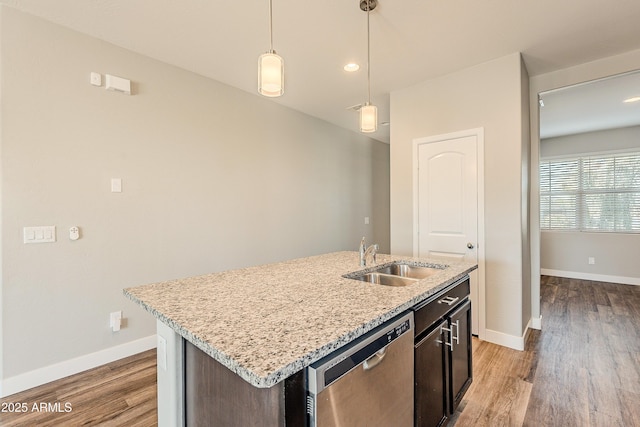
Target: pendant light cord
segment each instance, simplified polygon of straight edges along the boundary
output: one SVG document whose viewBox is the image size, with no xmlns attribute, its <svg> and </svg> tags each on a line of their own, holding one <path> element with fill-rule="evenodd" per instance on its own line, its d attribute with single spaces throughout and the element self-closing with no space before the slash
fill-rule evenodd
<svg viewBox="0 0 640 427">
<path fill-rule="evenodd" d="M 368 92 L 368 104 L 371 104 L 371 91 L 370 86 L 371 88 L 370 68 L 370 25 L 369 18 L 371 6 L 370 0 L 367 0 L 367 70 Z"/>
<path fill-rule="evenodd" d="M 273 46 L 273 40 L 272 21 L 272 0 L 269 0 L 269 24 L 270 44 L 270 53 L 274 53 Z"/>
</svg>

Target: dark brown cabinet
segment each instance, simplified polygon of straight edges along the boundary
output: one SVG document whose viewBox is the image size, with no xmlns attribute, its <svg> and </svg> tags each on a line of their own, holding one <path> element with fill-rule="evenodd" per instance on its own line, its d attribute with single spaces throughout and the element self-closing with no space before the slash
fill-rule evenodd
<svg viewBox="0 0 640 427">
<path fill-rule="evenodd" d="M 445 325 L 446 321 L 441 321 L 419 341 L 415 342 L 415 388 L 414 392 L 415 406 L 415 426 L 439 426 L 444 424 L 448 417 L 445 383 L 446 360 L 442 338 L 442 329 Z"/>
<path fill-rule="evenodd" d="M 469 300 L 469 280 L 465 279 L 433 299 L 414 308 L 416 325 L 415 354 L 415 426 L 420 427 L 432 427 L 444 425 L 450 416 L 454 412 L 472 381 L 471 334 L 471 304 Z"/>
<path fill-rule="evenodd" d="M 303 370 L 296 373 L 270 388 L 256 388 L 189 342 L 185 341 L 184 353 L 185 361 L 184 383 L 185 427 L 236 426 L 268 427 L 305 426 L 306 406 Z"/>
<path fill-rule="evenodd" d="M 448 348 L 450 369 L 449 376 L 450 385 L 449 390 L 449 408 L 451 415 L 455 411 L 472 381 L 471 322 L 471 302 L 468 300 L 453 313 L 448 318 L 449 329 L 452 329 L 449 333 L 452 337 L 452 346 Z"/>
</svg>

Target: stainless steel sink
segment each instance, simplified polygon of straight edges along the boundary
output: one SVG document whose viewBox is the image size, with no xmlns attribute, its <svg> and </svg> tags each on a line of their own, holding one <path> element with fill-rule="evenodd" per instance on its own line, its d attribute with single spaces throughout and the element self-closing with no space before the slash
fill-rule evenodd
<svg viewBox="0 0 640 427">
<path fill-rule="evenodd" d="M 412 266 L 407 264 L 393 264 L 376 270 L 374 272 L 386 274 L 417 279 L 424 279 L 442 270 L 437 268 Z"/>
<path fill-rule="evenodd" d="M 416 282 L 418 279 L 406 277 L 402 277 L 395 275 L 383 274 L 376 272 L 372 272 L 350 278 L 374 284 L 390 286 L 406 286 Z"/>
<path fill-rule="evenodd" d="M 391 264 L 379 267 L 370 272 L 358 274 L 359 273 L 352 273 L 343 277 L 370 283 L 391 286 L 406 286 L 435 274 L 447 266 L 437 267 L 415 266 L 406 263 L 396 262 Z"/>
</svg>

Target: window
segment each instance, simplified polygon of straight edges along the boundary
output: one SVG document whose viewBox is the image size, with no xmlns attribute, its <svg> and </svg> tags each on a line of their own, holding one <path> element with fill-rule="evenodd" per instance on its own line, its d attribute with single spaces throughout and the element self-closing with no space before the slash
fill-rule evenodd
<svg viewBox="0 0 640 427">
<path fill-rule="evenodd" d="M 544 160 L 540 164 L 540 225 L 543 230 L 595 231 L 632 233 L 640 233 L 640 153 L 615 154 Z"/>
</svg>

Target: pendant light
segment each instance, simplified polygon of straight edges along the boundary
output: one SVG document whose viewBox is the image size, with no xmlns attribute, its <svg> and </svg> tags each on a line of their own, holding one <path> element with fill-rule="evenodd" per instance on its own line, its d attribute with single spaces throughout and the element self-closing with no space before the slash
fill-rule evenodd
<svg viewBox="0 0 640 427">
<path fill-rule="evenodd" d="M 377 107 L 371 104 L 371 94 L 370 71 L 370 11 L 376 8 L 377 0 L 360 0 L 360 6 L 361 10 L 366 11 L 367 15 L 367 75 L 368 95 L 368 99 L 360 109 L 360 131 L 366 133 L 376 132 L 377 128 Z"/>
<path fill-rule="evenodd" d="M 284 94 L 284 65 L 282 57 L 276 54 L 273 48 L 272 15 L 272 0 L 269 0 L 269 24 L 270 46 L 269 51 L 259 56 L 258 73 L 258 90 L 260 94 L 269 97 L 278 97 Z"/>
</svg>

